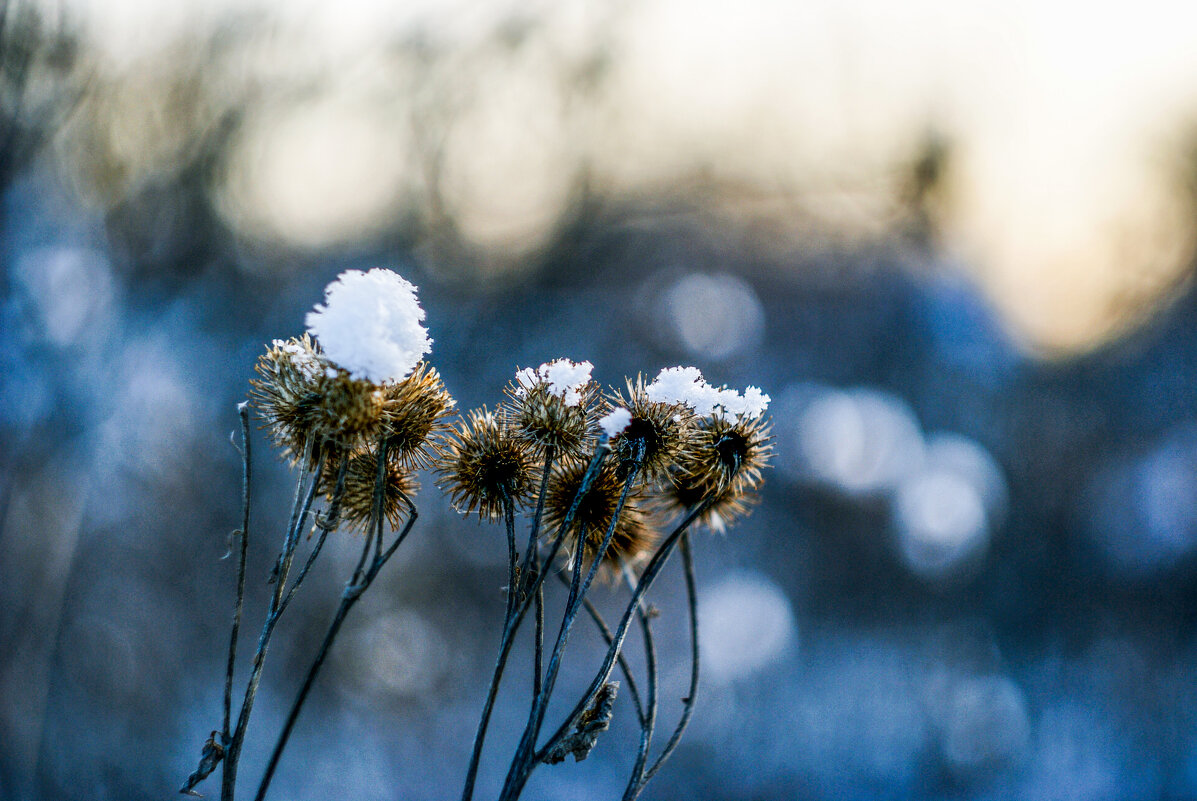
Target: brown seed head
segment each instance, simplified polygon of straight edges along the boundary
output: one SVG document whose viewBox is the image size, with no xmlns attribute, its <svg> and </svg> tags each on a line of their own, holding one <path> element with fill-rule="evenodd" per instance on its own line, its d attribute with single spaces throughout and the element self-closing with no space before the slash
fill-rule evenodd
<svg viewBox="0 0 1197 801">
<path fill-rule="evenodd" d="M 619 463 L 621 473 L 626 474 L 634 463 L 638 449 L 642 452 L 640 476 L 643 481 L 651 483 L 661 480 L 677 462 L 686 458 L 694 443 L 696 418 L 692 410 L 682 404 L 650 401 L 646 393 L 643 376 L 638 376 L 635 382 L 627 380 L 627 395 L 617 392 L 608 397 L 606 411 L 618 406 L 629 410 L 632 418 L 627 427 L 611 440 L 610 446 Z"/>
<path fill-rule="evenodd" d="M 758 501 L 754 486 L 737 481 L 721 487 L 707 483 L 690 475 L 681 474 L 674 476 L 660 485 L 651 502 L 653 512 L 660 517 L 671 519 L 687 513 L 708 498 L 715 498 L 710 504 L 695 520 L 695 525 L 701 525 L 714 532 L 724 532 L 730 523 L 749 514 Z"/>
<path fill-rule="evenodd" d="M 423 468 L 429 465 L 435 453 L 440 434 L 451 427 L 444 419 L 456 403 L 446 390 L 438 371 L 422 360 L 410 375 L 401 381 L 383 386 L 382 422 L 387 436 L 388 457 L 407 468 Z"/>
<path fill-rule="evenodd" d="M 757 487 L 763 480 L 763 470 L 769 466 L 773 451 L 770 419 L 763 417 L 748 419 L 740 417 L 732 419 L 717 415 L 703 418 L 699 422 L 694 446 L 678 464 L 680 471 L 692 476 L 692 482 L 697 481 L 722 488 L 736 481 L 747 487 Z"/>
<path fill-rule="evenodd" d="M 496 519 L 503 515 L 504 498 L 509 498 L 517 506 L 527 500 L 533 491 L 534 458 L 527 443 L 515 435 L 502 416 L 488 411 L 484 408 L 473 411 L 452 430 L 452 436 L 445 440 L 437 469 L 441 476 L 438 485 L 450 495 L 453 505 L 465 514 L 477 513 L 480 519 Z"/>
<path fill-rule="evenodd" d="M 514 381 L 504 389 L 508 398 L 501 410 L 512 422 L 517 436 L 527 441 L 540 459 L 551 446 L 557 456 L 569 459 L 583 459 L 592 447 L 597 435 L 597 427 L 591 411 L 597 391 L 592 381 L 581 391 L 582 399 L 579 405 L 568 405 L 561 396 L 553 393 L 546 382 L 539 381 L 529 388 Z"/>
<path fill-rule="evenodd" d="M 319 407 L 326 370 L 331 366 L 305 333 L 302 337 L 285 340 L 275 340 L 258 360 L 255 369 L 260 378 L 251 380 L 251 398 L 264 422 L 267 433 L 276 446 L 285 450 L 294 462 L 301 459 L 320 418 Z"/>
<path fill-rule="evenodd" d="M 322 393 L 316 408 L 317 420 L 313 433 L 324 439 L 350 447 L 360 446 L 375 441 L 381 432 L 384 403 L 384 393 L 380 387 L 366 380 L 352 378 L 348 372 L 339 368 L 327 373 L 321 387 Z"/>
<path fill-rule="evenodd" d="M 727 524 L 748 514 L 757 501 L 756 491 L 763 481 L 763 470 L 767 468 L 773 452 L 770 421 L 762 417 L 749 419 L 709 416 L 699 421 L 695 445 L 669 474 L 654 499 L 654 510 L 671 516 L 689 511 L 708 499 L 714 499 L 696 521 L 714 531 L 724 531 Z"/>
<path fill-rule="evenodd" d="M 583 537 L 583 557 L 588 562 L 593 559 L 604 538 L 614 516 L 624 487 L 617 465 L 605 464 L 580 500 L 562 553 L 571 561 L 576 551 L 578 535 Z M 609 577 L 615 577 L 623 564 L 635 565 L 650 554 L 656 543 L 656 532 L 647 525 L 645 515 L 639 507 L 637 495 L 633 492 L 629 496 L 618 517 L 601 569 Z M 587 468 L 586 464 L 571 463 L 555 466 L 547 489 L 545 505 L 545 530 L 555 534 L 560 530 L 581 488 Z"/>
<path fill-rule="evenodd" d="M 378 475 L 378 461 L 376 452 L 361 451 L 349 457 L 340 509 L 340 517 L 350 529 L 367 530 L 374 513 L 375 492 Z M 384 472 L 383 513 L 392 528 L 398 528 L 402 518 L 409 508 L 402 498 L 413 499 L 418 489 L 418 484 L 410 471 L 388 459 Z M 333 503 L 339 468 L 324 471 L 321 484 L 321 491 L 329 502 Z"/>
</svg>

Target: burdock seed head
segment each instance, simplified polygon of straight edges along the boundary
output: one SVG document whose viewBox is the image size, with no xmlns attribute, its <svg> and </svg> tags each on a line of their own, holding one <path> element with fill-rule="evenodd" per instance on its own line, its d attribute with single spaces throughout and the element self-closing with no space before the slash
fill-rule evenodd
<svg viewBox="0 0 1197 801">
<path fill-rule="evenodd" d="M 387 457 L 408 468 L 427 468 L 435 452 L 440 434 L 451 427 L 444 419 L 456 403 L 446 390 L 438 371 L 422 360 L 410 375 L 400 381 L 383 386 L 382 423 L 387 440 Z"/>
<path fill-rule="evenodd" d="M 288 453 L 294 461 L 301 459 L 320 417 L 318 407 L 321 401 L 322 387 L 329 364 L 307 334 L 287 340 L 274 340 L 254 367 L 260 378 L 251 380 L 251 397 L 265 423 L 267 434 L 274 443 Z"/>
<path fill-rule="evenodd" d="M 352 378 L 348 372 L 333 365 L 306 333 L 301 337 L 274 341 L 254 366 L 260 378 L 251 381 L 253 398 L 265 423 L 269 437 L 295 461 L 301 460 L 309 445 L 314 446 L 306 467 L 312 468 L 322 451 L 328 457 L 338 452 L 355 448 L 377 436 L 382 419 L 383 395 L 379 387 L 365 380 Z"/>
<path fill-rule="evenodd" d="M 720 415 L 713 415 L 699 420 L 694 446 L 679 465 L 680 472 L 689 474 L 697 481 L 722 488 L 736 481 L 751 488 L 761 484 L 763 470 L 769 466 L 773 450 L 770 421 L 763 417 L 729 419 Z"/>
<path fill-rule="evenodd" d="M 452 435 L 446 439 L 437 469 L 441 476 L 439 486 L 450 495 L 453 505 L 465 514 L 477 513 L 480 519 L 493 519 L 502 517 L 505 499 L 510 499 L 517 507 L 532 494 L 535 464 L 532 452 L 527 443 L 515 435 L 505 419 L 483 408 L 473 411 L 452 430 Z"/>
<path fill-rule="evenodd" d="M 641 467 L 639 476 L 650 483 L 662 479 L 673 465 L 685 457 L 693 444 L 695 433 L 695 415 L 688 405 L 675 401 L 650 399 L 642 376 L 638 376 L 635 382 L 627 380 L 627 396 L 617 392 L 607 398 L 609 409 L 625 408 L 630 414 L 630 421 L 610 439 L 610 446 L 618 461 L 621 475 L 628 474 L 639 453 Z"/>
<path fill-rule="evenodd" d="M 317 415 L 315 433 L 320 437 L 347 447 L 356 447 L 375 440 L 381 429 L 384 406 L 384 392 L 380 387 L 364 379 L 353 378 L 347 371 L 337 368 L 329 369 L 322 384 L 322 393 L 316 408 Z"/>
<path fill-rule="evenodd" d="M 377 453 L 370 451 L 361 451 L 350 456 L 346 470 L 339 515 L 350 529 L 367 530 L 374 514 L 376 484 L 378 477 L 378 464 Z M 393 528 L 397 528 L 408 507 L 403 498 L 412 499 L 418 490 L 418 485 L 411 472 L 399 464 L 388 460 L 385 466 L 382 509 L 384 517 Z M 339 470 L 324 470 L 320 489 L 330 504 L 333 503 Z"/>
<path fill-rule="evenodd" d="M 591 448 L 598 434 L 591 410 L 596 394 L 595 385 L 588 379 L 559 392 L 555 385 L 537 376 L 535 371 L 527 370 L 517 374 L 517 379 L 504 389 L 508 399 L 502 407 L 503 414 L 513 423 L 516 435 L 528 442 L 539 458 L 551 447 L 557 456 L 570 459 L 582 459 Z M 542 365 L 542 371 L 550 365 Z"/>
<path fill-rule="evenodd" d="M 583 557 L 588 562 L 593 560 L 615 515 L 625 485 L 616 465 L 605 464 L 598 472 L 586 493 L 580 497 L 563 552 L 569 560 L 573 560 L 579 535 L 583 538 Z M 649 527 L 633 491 L 619 513 L 608 549 L 604 555 L 601 569 L 609 578 L 617 575 L 622 564 L 636 565 L 650 554 L 656 543 L 656 533 Z M 545 530 L 555 533 L 560 530 L 580 490 L 588 468 L 586 464 L 570 463 L 555 467 L 549 482 L 545 502 Z"/>
<path fill-rule="evenodd" d="M 669 519 L 689 512 L 710 498 L 710 503 L 695 520 L 695 524 L 704 526 L 714 532 L 722 533 L 730 523 L 747 515 L 758 500 L 754 486 L 736 481 L 721 487 L 707 483 L 691 474 L 675 474 L 671 479 L 664 481 L 652 498 L 651 504 L 654 512 Z"/>
<path fill-rule="evenodd" d="M 654 504 L 658 511 L 670 514 L 684 513 L 709 500 L 709 505 L 696 521 L 715 531 L 723 531 L 728 523 L 747 514 L 756 501 L 756 493 L 772 455 L 771 424 L 766 418 L 739 416 L 731 420 L 716 413 L 699 421 L 695 445 L 670 473 L 667 481 L 663 482 Z"/>
</svg>

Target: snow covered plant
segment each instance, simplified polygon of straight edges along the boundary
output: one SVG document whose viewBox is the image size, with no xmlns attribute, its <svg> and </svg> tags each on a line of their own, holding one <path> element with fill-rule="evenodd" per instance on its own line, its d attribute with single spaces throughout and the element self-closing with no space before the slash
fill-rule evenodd
<svg viewBox="0 0 1197 801">
<path fill-rule="evenodd" d="M 432 350 L 414 286 L 390 271 L 346 271 L 326 288 L 324 302 L 307 315 L 305 335 L 273 342 L 259 360 L 250 400 L 239 405 L 243 463 L 243 505 L 232 633 L 228 645 L 222 726 L 205 742 L 198 767 L 181 788 L 186 794 L 222 766 L 221 801 L 234 801 L 239 762 L 272 635 L 331 534 L 341 529 L 359 532 L 361 551 L 331 622 L 275 744 L 254 799 L 262 801 L 314 680 L 350 611 L 412 529 L 417 517 L 413 471 L 433 466 L 452 504 L 462 513 L 504 523 L 508 560 L 507 594 L 496 666 L 488 688 L 465 778 L 463 801 L 471 800 L 492 710 L 521 625 L 532 611 L 532 694 L 528 719 L 514 750 L 499 799 L 517 800 L 537 765 L 585 759 L 613 717 L 618 686 L 610 676 L 619 665 L 641 734 L 623 799 L 635 799 L 677 746 L 694 708 L 699 674 L 695 579 L 687 531 L 696 524 L 717 531 L 748 512 L 771 456 L 768 397 L 754 386 L 742 391 L 709 386 L 695 367 L 666 368 L 651 382 L 627 380 L 625 389 L 602 393 L 591 378 L 592 364 L 561 359 L 518 372 L 495 410 L 474 409 L 450 426 L 446 419 L 454 405 L 437 371 L 422 359 Z M 249 423 L 251 403 L 271 440 L 298 472 L 292 509 L 270 577 L 273 589 L 239 706 L 232 705 L 248 551 L 251 474 Z M 652 613 L 645 597 L 675 550 L 679 550 L 687 589 L 691 646 L 690 687 L 672 732 L 651 762 L 658 711 L 658 674 Z M 560 725 L 543 742 L 541 735 L 571 629 L 584 611 L 608 644 L 591 680 Z M 613 631 L 587 594 L 598 577 L 627 587 L 628 600 Z M 545 581 L 553 574 L 564 584 L 564 612 L 554 641 L 545 640 Z M 647 668 L 640 678 L 621 652 L 634 620 L 644 641 Z M 522 554 L 516 541 L 516 513 L 529 521 Z M 303 542 L 310 543 L 294 578 L 291 569 Z"/>
<path fill-rule="evenodd" d="M 471 800 L 490 718 L 518 630 L 530 611 L 534 613 L 532 697 L 528 719 L 512 757 L 499 799 L 509 801 L 519 798 L 536 766 L 586 758 L 611 720 L 619 684 L 609 679 L 618 663 L 642 734 L 623 798 L 635 799 L 677 746 L 694 708 L 699 674 L 696 586 L 687 532 L 695 523 L 718 531 L 748 511 L 771 455 L 770 427 L 763 415 L 770 399 L 755 386 L 740 391 L 709 386 L 695 367 L 665 369 L 651 382 L 627 380 L 625 390 L 601 394 L 591 378 L 591 363 L 561 360 L 518 371 L 497 411 L 473 410 L 456 425 L 437 463 L 442 485 L 460 512 L 505 523 L 508 560 L 508 593 L 498 657 L 476 733 L 462 798 Z M 687 591 L 691 645 L 690 686 L 674 729 L 654 760 L 649 761 L 658 715 L 658 672 L 652 618 L 645 596 L 675 550 L 680 550 Z M 594 622 L 608 646 L 589 684 L 559 726 L 542 743 L 541 734 L 571 628 L 583 611 Z M 597 576 L 626 584 L 630 597 L 613 632 L 587 595 Z M 544 582 L 554 572 L 565 586 L 564 612 L 554 641 L 546 648 L 544 620 Z M 648 659 L 641 682 L 621 651 L 634 618 L 639 627 Z M 515 519 L 518 510 L 530 519 L 523 555 L 517 549 Z M 667 534 L 660 535 L 657 528 L 672 521 Z"/>
<path fill-rule="evenodd" d="M 414 470 L 429 464 L 453 402 L 436 370 L 421 359 L 432 350 L 415 287 L 391 271 L 346 271 L 325 289 L 325 302 L 307 315 L 307 334 L 274 342 L 259 359 L 250 402 L 240 404 L 243 466 L 243 515 L 239 538 L 238 574 L 225 680 L 222 727 L 205 742 L 198 769 L 186 780 L 181 792 L 195 794 L 195 786 L 223 763 L 221 801 L 233 801 L 240 757 L 270 641 L 278 623 L 321 552 L 329 534 L 341 528 L 361 532 L 361 555 L 344 588 L 339 606 L 276 743 L 255 797 L 262 800 L 309 690 L 346 617 L 409 532 L 416 519 Z M 269 437 L 299 473 L 291 513 L 270 577 L 273 589 L 237 716 L 233 719 L 232 688 L 243 607 L 247 552 L 249 545 L 250 466 L 249 408 L 252 401 Z M 312 542 L 302 567 L 291 580 L 292 567 L 300 542 Z"/>
</svg>

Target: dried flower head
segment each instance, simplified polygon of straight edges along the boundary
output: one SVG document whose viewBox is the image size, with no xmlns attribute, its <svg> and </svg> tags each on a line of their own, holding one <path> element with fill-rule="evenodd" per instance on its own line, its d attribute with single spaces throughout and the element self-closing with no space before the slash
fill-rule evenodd
<svg viewBox="0 0 1197 801">
<path fill-rule="evenodd" d="M 508 400 L 501 409 L 513 424 L 517 435 L 528 442 L 538 457 L 542 457 L 550 446 L 559 457 L 582 459 L 590 449 L 597 435 L 591 411 L 596 392 L 594 384 L 587 379 L 584 383 L 567 387 L 565 391 L 559 393 L 551 382 L 537 379 L 525 384 L 526 374 L 522 372 L 505 390 Z"/>
<path fill-rule="evenodd" d="M 768 467 L 773 451 L 770 420 L 761 417 L 729 419 L 719 415 L 701 418 L 698 424 L 694 447 L 687 452 L 686 458 L 678 464 L 679 472 L 690 475 L 696 480 L 714 487 L 723 488 L 734 482 L 749 487 L 756 487 L 762 482 L 762 470 Z"/>
<path fill-rule="evenodd" d="M 626 474 L 631 468 L 639 452 L 641 465 L 640 475 L 645 481 L 653 482 L 663 478 L 674 464 L 684 457 L 693 444 L 695 433 L 695 415 L 684 403 L 650 399 L 641 375 L 634 381 L 628 380 L 626 397 L 618 392 L 608 398 L 610 409 L 624 408 L 630 413 L 630 420 L 610 441 L 610 445 L 619 462 L 621 473 Z"/>
<path fill-rule="evenodd" d="M 450 495 L 455 508 L 467 514 L 477 513 L 480 518 L 498 519 L 503 513 L 505 499 L 509 498 L 517 507 L 532 494 L 535 464 L 532 452 L 527 443 L 517 436 L 501 416 L 483 409 L 474 410 L 452 430 L 452 436 L 446 439 L 437 470 L 442 477 L 438 484 Z"/>
<path fill-rule="evenodd" d="M 375 440 L 381 431 L 384 403 L 384 393 L 382 389 L 369 381 L 353 378 L 346 370 L 331 368 L 321 383 L 321 393 L 315 408 L 316 415 L 314 432 L 319 438 L 337 442 L 348 447 L 353 447 Z"/>
<path fill-rule="evenodd" d="M 671 514 L 687 512 L 710 498 L 710 503 L 697 522 L 717 531 L 723 531 L 727 523 L 747 514 L 756 500 L 755 492 L 763 480 L 763 470 L 768 467 L 772 455 L 771 424 L 766 418 L 741 416 L 730 420 L 719 414 L 700 419 L 695 445 L 670 473 L 656 497 L 656 510 Z"/>
<path fill-rule="evenodd" d="M 615 515 L 625 485 L 615 465 L 605 464 L 598 472 L 586 493 L 581 496 L 563 551 L 571 561 L 580 535 L 583 539 L 583 557 L 588 562 L 593 559 Z M 602 562 L 602 569 L 609 575 L 617 572 L 623 564 L 635 565 L 651 552 L 656 542 L 655 531 L 647 525 L 645 514 L 639 507 L 636 494 L 631 492 L 617 518 L 611 540 Z M 578 495 L 588 468 L 587 464 L 571 463 L 555 467 L 547 489 L 545 503 L 545 530 L 555 533 L 560 530 L 571 507 Z"/>
<path fill-rule="evenodd" d="M 401 380 L 409 375 L 423 356 L 431 351 L 431 341 L 421 323 L 426 314 L 416 298 L 416 287 L 389 269 L 374 269 L 364 273 L 358 270 L 347 270 L 325 288 L 325 304 L 318 304 L 305 320 L 308 332 L 317 338 L 329 360 L 355 378 L 379 384 Z"/>
<path fill-rule="evenodd" d="M 378 476 L 378 465 L 377 452 L 361 451 L 350 456 L 346 469 L 340 511 L 340 517 L 350 529 L 367 530 L 374 513 L 375 493 Z M 383 505 L 383 515 L 392 528 L 398 528 L 407 508 L 404 498 L 413 499 L 418 489 L 418 484 L 410 471 L 403 466 L 388 459 L 384 469 Z M 333 503 L 339 470 L 326 470 L 322 476 L 321 491 L 329 502 Z"/>
<path fill-rule="evenodd" d="M 319 415 L 317 409 L 320 402 L 322 383 L 329 365 L 307 334 L 284 341 L 276 339 L 258 359 L 255 369 L 260 378 L 251 380 L 251 397 L 265 423 L 267 434 L 276 445 L 289 453 L 294 460 L 302 457 Z"/>
<path fill-rule="evenodd" d="M 709 498 L 713 500 L 695 520 L 695 525 L 702 525 L 714 532 L 722 533 L 730 523 L 747 515 L 759 500 L 754 487 L 736 482 L 720 487 L 709 484 L 690 474 L 679 474 L 664 482 L 652 497 L 651 506 L 654 513 L 667 518 L 687 513 Z"/>
<path fill-rule="evenodd" d="M 446 390 L 438 371 L 422 360 L 411 374 L 401 381 L 385 385 L 382 389 L 383 400 L 382 423 L 387 440 L 388 457 L 409 468 L 427 467 L 437 446 L 438 435 L 451 427 L 444 419 L 456 403 Z"/>
<path fill-rule="evenodd" d="M 345 371 L 330 363 L 317 345 L 306 334 L 301 337 L 274 341 L 254 366 L 260 378 L 251 381 L 253 398 L 265 423 L 268 434 L 274 443 L 287 452 L 293 461 L 300 461 L 309 446 L 314 446 L 306 467 L 312 468 L 323 451 L 329 465 L 337 453 L 357 447 L 377 436 L 382 420 L 384 397 L 379 388 L 370 382 L 353 378 Z"/>
</svg>

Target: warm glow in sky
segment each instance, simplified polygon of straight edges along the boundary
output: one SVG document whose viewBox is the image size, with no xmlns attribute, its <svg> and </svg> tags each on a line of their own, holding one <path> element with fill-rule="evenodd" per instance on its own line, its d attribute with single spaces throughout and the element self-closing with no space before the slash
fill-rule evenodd
<svg viewBox="0 0 1197 801">
<path fill-rule="evenodd" d="M 1192 210 L 1180 190 L 1179 157 L 1197 138 L 1197 6 L 1162 0 L 1127 5 L 1021 0 L 974 3 L 925 0 L 896 4 L 880 0 L 639 0 L 613 9 L 606 3 L 416 2 L 269 3 L 265 0 L 165 3 L 142 0 L 75 0 L 113 64 L 129 66 L 165 42 L 231 10 L 265 7 L 276 22 L 268 70 L 328 73 L 323 98 L 304 108 L 261 113 L 247 129 L 241 169 L 230 188 L 229 218 L 248 232 L 309 245 L 349 238 L 418 196 L 419 175 L 405 151 L 412 139 L 401 128 L 405 87 L 394 90 L 391 111 L 379 111 L 361 84 L 387 92 L 371 64 L 388 42 L 419 32 L 429 41 L 466 52 L 442 88 L 457 121 L 444 142 L 443 199 L 466 236 L 481 247 L 527 252 L 543 242 L 574 185 L 570 164 L 584 157 L 599 189 L 632 194 L 696 173 L 743 182 L 815 205 L 828 187 L 847 187 L 863 197 L 893 193 L 893 176 L 933 129 L 954 145 L 942 231 L 947 258 L 971 271 L 1022 337 L 1039 346 L 1067 349 L 1091 344 L 1118 327 L 1125 303 L 1151 299 L 1189 264 L 1193 250 Z M 487 30 L 513 16 L 545 20 L 536 45 L 487 60 L 477 52 Z M 580 100 L 561 91 L 560 67 L 574 64 L 600 39 L 609 46 L 610 70 L 598 88 Z M 866 200 L 863 213 L 841 219 L 847 236 L 874 227 Z"/>
</svg>

